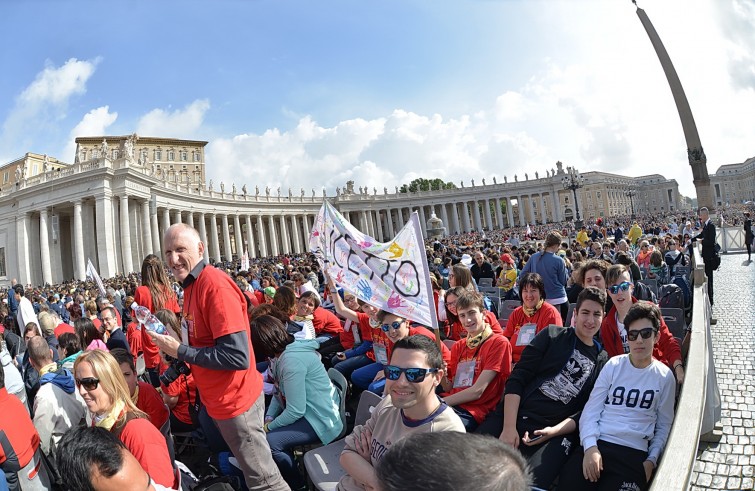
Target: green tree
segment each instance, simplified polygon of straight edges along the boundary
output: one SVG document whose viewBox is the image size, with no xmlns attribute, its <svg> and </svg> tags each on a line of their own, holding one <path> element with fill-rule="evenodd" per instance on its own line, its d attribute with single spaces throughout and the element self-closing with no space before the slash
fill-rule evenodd
<svg viewBox="0 0 755 491">
<path fill-rule="evenodd" d="M 432 180 L 424 178 L 418 178 L 411 181 L 411 183 L 402 185 L 400 189 L 400 193 L 407 193 L 411 192 L 447 189 L 454 189 L 458 186 L 451 182 L 445 182 L 441 179 L 437 178 Z"/>
</svg>

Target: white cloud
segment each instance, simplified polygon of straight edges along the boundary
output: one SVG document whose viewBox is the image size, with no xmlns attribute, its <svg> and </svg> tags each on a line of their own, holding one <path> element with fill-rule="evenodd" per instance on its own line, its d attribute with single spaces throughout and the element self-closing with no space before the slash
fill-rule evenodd
<svg viewBox="0 0 755 491">
<path fill-rule="evenodd" d="M 115 122 L 118 116 L 117 112 L 109 113 L 109 106 L 102 106 L 88 112 L 82 119 L 71 131 L 69 137 L 69 141 L 66 146 L 64 153 L 60 158 L 65 161 L 72 163 L 75 159 L 75 138 L 82 136 L 98 136 L 107 134 L 107 128 Z"/>
<path fill-rule="evenodd" d="M 43 70 L 38 73 L 33 81 L 18 95 L 14 106 L 5 119 L 0 140 L 3 147 L 11 147 L 26 152 L 34 136 L 55 129 L 55 123 L 65 118 L 69 100 L 75 96 L 80 96 L 86 92 L 86 85 L 101 60 L 99 57 L 92 60 L 79 60 L 73 57 L 62 65 L 57 67 L 48 62 Z"/>
<path fill-rule="evenodd" d="M 156 108 L 152 110 L 140 118 L 137 127 L 137 133 L 146 136 L 153 136 L 183 138 L 193 138 L 198 136 L 199 130 L 202 125 L 206 113 L 210 107 L 210 102 L 206 99 L 197 99 L 183 108 L 173 111 Z"/>
</svg>

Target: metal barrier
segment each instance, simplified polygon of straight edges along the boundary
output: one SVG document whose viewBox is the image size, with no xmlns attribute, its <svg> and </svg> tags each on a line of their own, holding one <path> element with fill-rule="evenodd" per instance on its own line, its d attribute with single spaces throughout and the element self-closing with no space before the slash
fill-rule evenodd
<svg viewBox="0 0 755 491">
<path fill-rule="evenodd" d="M 702 435 L 713 431 L 715 425 L 720 420 L 721 406 L 713 355 L 710 328 L 711 310 L 707 295 L 707 281 L 699 249 L 695 247 L 693 260 L 694 300 L 689 349 L 685 370 L 685 380 L 682 387 L 673 425 L 660 463 L 656 471 L 651 490 L 658 491 L 686 491 L 689 487 L 697 453 L 698 443 Z"/>
<path fill-rule="evenodd" d="M 745 241 L 745 233 L 743 227 L 720 227 L 716 229 L 716 242 L 721 245 L 721 252 L 723 253 L 744 251 L 746 250 Z"/>
</svg>

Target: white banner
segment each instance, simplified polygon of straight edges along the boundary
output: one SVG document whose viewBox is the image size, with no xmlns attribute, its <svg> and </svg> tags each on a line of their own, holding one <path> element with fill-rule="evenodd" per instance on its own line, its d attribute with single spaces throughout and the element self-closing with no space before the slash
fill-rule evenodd
<svg viewBox="0 0 755 491">
<path fill-rule="evenodd" d="M 248 254 L 248 250 L 245 250 L 245 251 L 240 261 L 240 269 L 243 271 L 248 271 L 250 268 L 250 259 Z"/>
<path fill-rule="evenodd" d="M 103 283 L 97 271 L 94 267 L 90 259 L 88 259 L 86 271 L 86 276 L 97 283 L 97 285 L 102 297 L 106 297 L 107 293 Z"/>
<path fill-rule="evenodd" d="M 438 328 L 436 311 L 431 286 L 424 243 L 417 213 L 412 213 L 409 221 L 390 242 L 382 243 L 359 231 L 344 218 L 327 200 L 316 217 L 309 240 L 310 251 L 315 254 L 321 266 L 338 284 L 364 301 L 376 307 L 432 328 Z"/>
</svg>

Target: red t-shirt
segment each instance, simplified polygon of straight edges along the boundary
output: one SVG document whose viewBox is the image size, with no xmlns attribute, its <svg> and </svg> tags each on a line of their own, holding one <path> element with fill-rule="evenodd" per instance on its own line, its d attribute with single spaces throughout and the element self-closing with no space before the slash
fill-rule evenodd
<svg viewBox="0 0 755 491">
<path fill-rule="evenodd" d="M 451 325 L 448 339 L 456 341 L 460 339 L 466 338 L 467 332 L 460 322 L 457 321 Z M 486 310 L 483 315 L 483 320 L 490 325 L 495 334 L 503 335 L 503 331 L 497 318 L 491 311 Z"/>
<path fill-rule="evenodd" d="M 126 447 L 134 456 L 146 472 L 157 484 L 174 489 L 176 485 L 172 462 L 171 462 L 165 438 L 150 422 L 142 418 L 136 418 L 127 422 L 120 435 L 120 439 Z"/>
<path fill-rule="evenodd" d="M 493 410 L 501 398 L 506 381 L 511 372 L 512 363 L 511 346 L 507 338 L 494 334 L 476 348 L 472 349 L 468 348 L 465 340 L 458 340 L 451 349 L 451 360 L 448 366 L 448 379 L 455 383 L 456 373 L 460 363 L 475 360 L 474 372 L 471 385 L 464 387 L 454 387 L 447 394 L 457 393 L 475 384 L 483 370 L 491 370 L 498 373 L 488 385 L 479 400 L 462 403 L 460 407 L 468 411 L 478 423 L 482 422 L 487 414 Z"/>
<path fill-rule="evenodd" d="M 0 388 L 0 427 L 0 439 L 2 443 L 0 447 L 0 464 L 5 464 L 7 459 L 11 459 L 10 464 L 16 464 L 22 468 L 28 465 L 40 444 L 40 437 L 29 416 L 27 410 L 17 397 L 9 394 L 5 388 Z M 6 442 L 10 447 L 6 446 Z"/>
<path fill-rule="evenodd" d="M 144 412 L 148 415 L 150 421 L 159 431 L 169 417 L 169 411 L 161 396 L 153 386 L 143 381 L 138 381 L 139 392 L 138 393 L 137 408 Z"/>
<path fill-rule="evenodd" d="M 193 424 L 189 411 L 189 405 L 195 402 L 196 396 L 196 385 L 192 374 L 185 376 L 181 375 L 173 382 L 169 386 L 162 385 L 163 392 L 172 397 L 178 397 L 176 404 L 171 411 L 178 420 L 188 424 Z"/>
<path fill-rule="evenodd" d="M 160 361 L 159 350 L 145 330 L 141 329 L 142 341 L 142 349 L 144 356 L 145 364 L 146 368 L 151 369 L 157 367 Z M 136 290 L 134 296 L 134 300 L 138 305 L 148 308 L 153 315 L 156 311 L 152 301 L 152 296 L 147 286 L 139 286 Z M 176 313 L 181 312 L 175 295 L 172 290 L 168 289 L 167 294 L 168 300 L 164 308 Z"/>
<path fill-rule="evenodd" d="M 64 323 L 60 323 L 54 330 L 54 335 L 58 338 L 64 333 L 70 333 L 75 334 L 75 329 L 71 325 Z"/>
<path fill-rule="evenodd" d="M 373 331 L 377 330 L 383 332 L 378 328 L 372 328 L 370 324 L 370 317 L 368 314 L 361 312 L 357 312 L 357 316 L 359 321 L 359 329 L 362 341 L 362 342 L 373 341 Z M 375 356 L 372 348 L 364 354 L 371 360 L 375 362 Z"/>
<path fill-rule="evenodd" d="M 317 307 L 313 313 L 313 326 L 317 335 L 325 334 L 334 336 L 339 334 L 343 329 L 337 316 L 331 312 L 321 307 Z"/>
<path fill-rule="evenodd" d="M 546 302 L 544 302 L 541 308 L 530 318 L 525 315 L 523 307 L 521 306 L 515 309 L 510 315 L 503 334 L 510 341 L 512 348 L 512 355 L 514 363 L 518 362 L 522 352 L 526 345 L 517 346 L 517 342 L 520 329 L 524 324 L 536 324 L 536 334 L 538 333 L 549 325 L 555 325 L 562 326 L 562 321 L 560 313 L 556 308 Z"/>
<path fill-rule="evenodd" d="M 192 372 L 204 403 L 210 416 L 215 419 L 228 419 L 239 415 L 248 410 L 261 394 L 262 388 L 261 374 L 256 370 L 254 353 L 249 334 L 249 323 L 246 311 L 246 302 L 241 291 L 229 276 L 208 264 L 195 281 L 184 289 L 184 317 L 189 325 L 189 344 L 196 348 L 213 347 L 217 338 L 239 332 L 247 332 L 249 364 L 248 369 L 220 371 L 193 365 Z"/>
<path fill-rule="evenodd" d="M 141 330 L 137 329 L 138 322 L 132 321 L 134 322 L 129 323 L 125 330 L 126 338 L 129 344 L 130 349 L 132 354 L 135 358 L 138 357 L 139 353 L 143 351 L 142 346 L 142 335 Z"/>
</svg>

